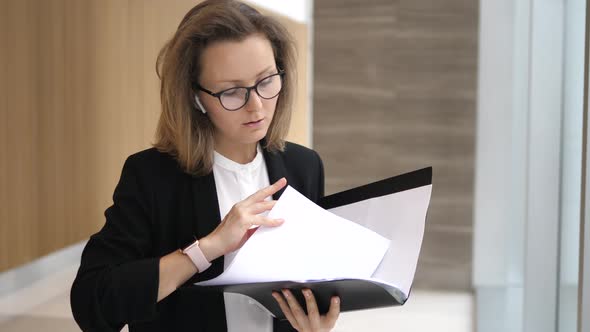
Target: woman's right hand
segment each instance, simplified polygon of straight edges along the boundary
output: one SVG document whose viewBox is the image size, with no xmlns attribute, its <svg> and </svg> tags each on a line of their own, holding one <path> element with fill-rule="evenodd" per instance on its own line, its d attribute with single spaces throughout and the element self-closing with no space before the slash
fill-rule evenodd
<svg viewBox="0 0 590 332">
<path fill-rule="evenodd" d="M 276 202 L 275 200 L 265 201 L 265 199 L 278 191 L 285 186 L 287 182 L 285 178 L 282 178 L 273 184 L 256 192 L 242 201 L 235 204 L 219 225 L 212 233 L 199 240 L 199 246 L 203 252 L 208 261 L 212 261 L 217 258 L 240 248 L 257 229 L 251 226 L 264 226 L 275 227 L 280 225 L 285 221 L 281 219 L 272 219 L 258 215 L 273 208 Z"/>
</svg>

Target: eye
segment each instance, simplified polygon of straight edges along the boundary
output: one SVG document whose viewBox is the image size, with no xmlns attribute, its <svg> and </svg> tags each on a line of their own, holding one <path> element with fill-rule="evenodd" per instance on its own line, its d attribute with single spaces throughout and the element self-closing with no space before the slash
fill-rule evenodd
<svg viewBox="0 0 590 332">
<path fill-rule="evenodd" d="M 235 88 L 228 90 L 224 92 L 223 93 L 222 95 L 226 97 L 232 97 L 237 95 L 239 90 L 238 88 Z"/>
<path fill-rule="evenodd" d="M 275 78 L 275 75 L 271 76 L 261 81 L 260 81 L 259 85 L 264 87 L 265 86 L 271 84 Z"/>
</svg>

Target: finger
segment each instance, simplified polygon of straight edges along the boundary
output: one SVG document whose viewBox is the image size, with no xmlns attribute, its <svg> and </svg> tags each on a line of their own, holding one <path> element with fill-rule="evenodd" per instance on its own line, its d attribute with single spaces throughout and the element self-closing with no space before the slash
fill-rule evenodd
<svg viewBox="0 0 590 332">
<path fill-rule="evenodd" d="M 308 324 L 307 316 L 304 311 L 299 304 L 297 300 L 293 295 L 288 289 L 283 289 L 283 294 L 295 319 L 300 327 L 307 330 Z"/>
<path fill-rule="evenodd" d="M 244 201 L 255 202 L 262 201 L 267 197 L 272 195 L 277 192 L 285 186 L 287 182 L 285 178 L 283 177 L 277 181 L 273 184 L 256 192 L 244 200 Z"/>
<path fill-rule="evenodd" d="M 340 313 L 340 298 L 336 296 L 331 298 L 331 302 L 328 313 L 326 314 L 325 319 L 325 323 L 329 328 L 333 328 L 335 325 Z"/>
<path fill-rule="evenodd" d="M 320 328 L 320 317 L 318 308 L 317 303 L 313 294 L 313 292 L 309 289 L 303 289 L 302 292 L 306 301 L 306 305 L 307 313 L 311 328 L 314 331 L 318 331 Z"/>
<path fill-rule="evenodd" d="M 278 292 L 272 291 L 272 295 L 278 303 L 285 316 L 294 328 L 298 330 L 299 326 L 290 309 L 287 303 L 284 299 L 282 295 Z"/>
<path fill-rule="evenodd" d="M 276 203 L 278 201 L 272 200 L 271 201 L 267 201 L 259 202 L 252 204 L 249 208 L 249 212 L 253 214 L 259 214 L 272 209 Z"/>
<path fill-rule="evenodd" d="M 246 226 L 248 226 L 248 228 L 252 228 L 253 225 L 262 226 L 272 227 L 276 227 L 281 225 L 284 223 L 284 219 L 273 219 L 269 218 L 258 215 L 254 216 Z"/>
</svg>

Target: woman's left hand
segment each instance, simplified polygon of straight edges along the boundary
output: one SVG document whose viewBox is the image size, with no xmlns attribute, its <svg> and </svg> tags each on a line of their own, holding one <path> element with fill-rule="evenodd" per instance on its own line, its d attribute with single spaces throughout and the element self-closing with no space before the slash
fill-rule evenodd
<svg viewBox="0 0 590 332">
<path fill-rule="evenodd" d="M 325 332 L 330 331 L 334 328 L 340 312 L 340 299 L 337 297 L 332 297 L 328 313 L 325 315 L 320 316 L 315 298 L 311 290 L 307 289 L 302 290 L 306 303 L 307 315 L 291 292 L 287 289 L 283 289 L 282 294 L 273 291 L 273 296 L 278 303 L 283 312 L 293 327 L 300 332 Z"/>
</svg>

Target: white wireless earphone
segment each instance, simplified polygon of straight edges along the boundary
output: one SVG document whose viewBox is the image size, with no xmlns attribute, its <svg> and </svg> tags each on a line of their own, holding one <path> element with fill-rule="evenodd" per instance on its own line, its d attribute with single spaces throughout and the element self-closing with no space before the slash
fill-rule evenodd
<svg viewBox="0 0 590 332">
<path fill-rule="evenodd" d="M 205 113 L 206 115 L 206 111 L 205 109 L 200 101 L 200 100 L 197 94 L 195 94 L 195 101 L 198 107 L 204 115 Z"/>
</svg>

